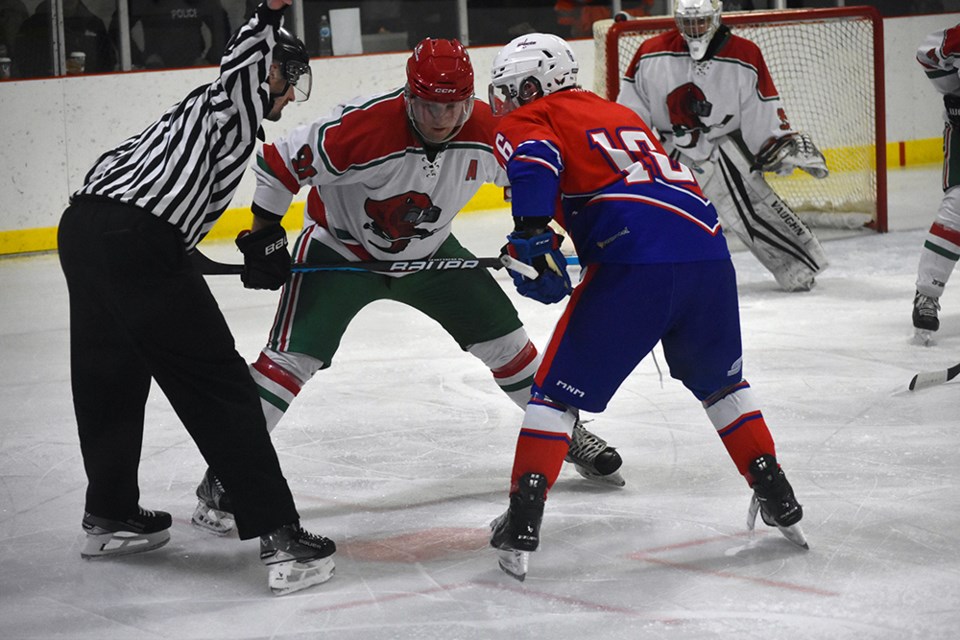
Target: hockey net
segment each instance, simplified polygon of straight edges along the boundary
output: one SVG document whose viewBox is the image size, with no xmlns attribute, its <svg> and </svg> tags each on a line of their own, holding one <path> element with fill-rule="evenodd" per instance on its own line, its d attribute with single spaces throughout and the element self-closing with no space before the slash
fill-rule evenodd
<svg viewBox="0 0 960 640">
<path fill-rule="evenodd" d="M 789 176 L 765 175 L 773 188 L 809 225 L 851 228 L 865 226 L 886 232 L 886 153 L 884 108 L 882 19 L 873 7 L 842 8 L 726 13 L 721 19 L 737 34 L 755 42 L 762 51 L 793 128 L 808 132 L 825 156 L 831 175 L 819 181 L 798 170 Z M 620 81 L 641 42 L 676 26 L 672 17 L 650 17 L 622 21 L 604 20 L 594 23 L 595 62 L 595 92 L 605 97 L 616 100 Z"/>
</svg>

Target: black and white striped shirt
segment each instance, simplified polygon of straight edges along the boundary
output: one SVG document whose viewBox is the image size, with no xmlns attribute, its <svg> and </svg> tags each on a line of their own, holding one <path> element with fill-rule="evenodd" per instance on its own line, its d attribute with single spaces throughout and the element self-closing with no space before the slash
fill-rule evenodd
<svg viewBox="0 0 960 640">
<path fill-rule="evenodd" d="M 260 124 L 271 105 L 268 74 L 275 37 L 275 26 L 279 28 L 282 12 L 270 10 L 265 3 L 260 5 L 250 21 L 240 28 L 228 43 L 221 62 L 220 77 L 209 85 L 198 87 L 146 129 L 101 156 L 85 177 L 84 186 L 73 195 L 105 197 L 138 207 L 176 226 L 183 235 L 186 247 L 189 251 L 206 235 L 230 203 L 254 150 Z"/>
</svg>

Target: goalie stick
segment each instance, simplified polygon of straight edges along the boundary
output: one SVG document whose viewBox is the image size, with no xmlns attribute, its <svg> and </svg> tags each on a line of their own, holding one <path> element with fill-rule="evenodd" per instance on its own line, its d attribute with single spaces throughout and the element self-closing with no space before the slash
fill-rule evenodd
<svg viewBox="0 0 960 640">
<path fill-rule="evenodd" d="M 506 255 L 493 258 L 431 258 L 420 260 L 398 261 L 369 261 L 332 263 L 328 264 L 318 263 L 291 263 L 291 271 L 295 273 L 316 272 L 321 271 L 388 272 L 405 273 L 429 270 L 433 271 L 487 268 L 499 269 L 505 267 L 531 279 L 536 279 L 538 274 L 535 268 Z M 204 275 L 240 275 L 244 268 L 243 264 L 218 263 L 197 250 L 191 254 L 191 259 L 195 267 Z"/>
<path fill-rule="evenodd" d="M 942 384 L 955 378 L 960 372 L 960 363 L 959 363 L 945 370 L 922 372 L 915 375 L 909 384 L 909 390 L 914 391 Z"/>
</svg>

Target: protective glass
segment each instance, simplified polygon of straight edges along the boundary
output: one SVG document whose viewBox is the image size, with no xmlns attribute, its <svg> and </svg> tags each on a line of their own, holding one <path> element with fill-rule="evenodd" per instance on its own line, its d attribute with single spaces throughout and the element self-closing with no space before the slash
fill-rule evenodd
<svg viewBox="0 0 960 640">
<path fill-rule="evenodd" d="M 295 60 L 288 60 L 282 67 L 283 77 L 290 85 L 294 87 L 295 102 L 305 102 L 310 96 L 312 85 L 312 73 L 309 65 L 303 62 Z"/>
<path fill-rule="evenodd" d="M 472 112 L 474 97 L 463 100 L 448 102 L 435 102 L 422 99 L 408 92 L 406 98 L 408 113 L 422 135 L 427 136 L 427 132 L 433 129 L 450 129 L 457 132 L 469 118 Z"/>
<path fill-rule="evenodd" d="M 494 116 L 502 116 L 542 96 L 543 92 L 539 81 L 531 76 L 521 82 L 518 90 L 511 83 L 495 85 L 491 83 L 488 88 L 488 101 Z"/>
<path fill-rule="evenodd" d="M 488 88 L 488 103 L 490 104 L 493 115 L 497 117 L 503 116 L 519 107 L 518 94 L 509 84 L 498 85 L 490 84 Z"/>
</svg>

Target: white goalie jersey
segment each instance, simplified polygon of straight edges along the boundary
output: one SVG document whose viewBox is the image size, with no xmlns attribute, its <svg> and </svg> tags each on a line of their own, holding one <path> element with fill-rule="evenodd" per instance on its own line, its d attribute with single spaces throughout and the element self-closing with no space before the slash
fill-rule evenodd
<svg viewBox="0 0 960 640">
<path fill-rule="evenodd" d="M 956 26 L 934 32 L 926 36 L 919 46 L 917 53 L 917 60 L 924 69 L 927 76 L 939 93 L 946 95 L 955 95 L 960 96 L 960 76 L 958 72 L 960 68 L 960 24 Z"/>
<path fill-rule="evenodd" d="M 492 150 L 493 117 L 487 104 L 476 100 L 471 116 L 459 133 L 432 157 L 409 126 L 402 88 L 391 92 L 342 104 L 328 117 L 293 130 L 260 150 L 255 168 L 257 182 L 252 209 L 259 214 L 283 215 L 301 188 L 310 187 L 304 212 L 312 224 L 303 231 L 349 260 L 415 260 L 430 257 L 450 234 L 452 220 L 485 182 L 507 186 L 507 176 L 499 166 Z"/>
<path fill-rule="evenodd" d="M 725 38 L 713 56 L 698 62 L 691 58 L 685 41 L 676 29 L 642 42 L 622 80 L 618 101 L 634 110 L 650 125 L 658 130 L 668 151 L 678 151 L 697 164 L 712 158 L 719 140 L 738 130 L 749 151 L 756 156 L 767 141 L 795 133 L 788 120 L 773 80 L 757 45 L 722 28 L 714 38 Z"/>
</svg>

